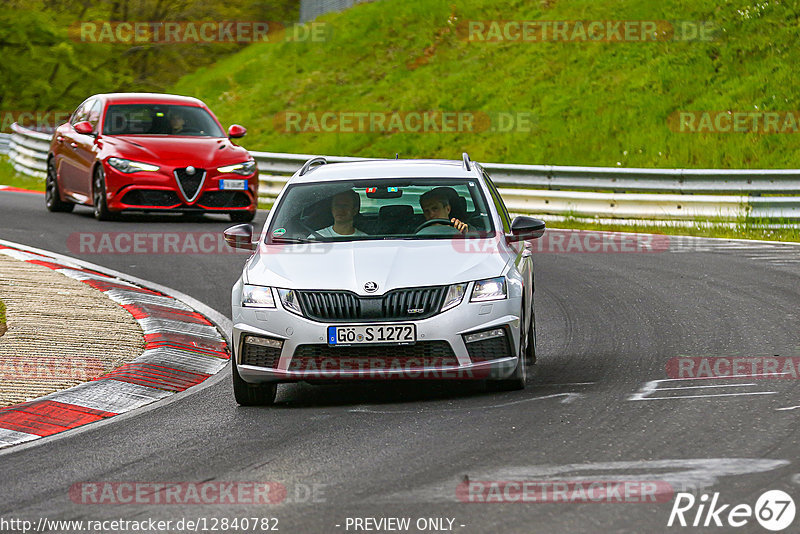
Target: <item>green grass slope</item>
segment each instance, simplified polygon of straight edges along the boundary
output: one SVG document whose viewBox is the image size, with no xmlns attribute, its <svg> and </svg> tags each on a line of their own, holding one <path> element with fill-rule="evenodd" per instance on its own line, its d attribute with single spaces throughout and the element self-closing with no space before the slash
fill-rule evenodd
<svg viewBox="0 0 800 534">
<path fill-rule="evenodd" d="M 800 87 L 795 70 L 800 61 L 800 7 L 794 2 L 739 0 L 650 0 L 606 1 L 382 0 L 318 19 L 329 24 L 330 38 L 324 42 L 286 42 L 257 44 L 180 80 L 173 91 L 203 98 L 226 125 L 235 122 L 249 127 L 244 146 L 256 150 L 346 155 L 456 158 L 465 150 L 476 160 L 500 162 L 638 167 L 799 168 L 800 156 L 795 149 L 800 133 L 679 133 L 668 125 L 669 116 L 678 111 L 800 111 Z M 605 42 L 470 42 L 455 29 L 471 20 L 641 20 L 704 21 L 713 28 L 711 41 Z M 387 112 L 442 111 L 532 113 L 533 131 L 432 133 L 341 132 L 285 133 L 275 125 L 283 111 L 320 112 L 329 111 Z"/>
<path fill-rule="evenodd" d="M 6 308 L 4 303 L 0 299 L 0 337 L 7 331 L 6 320 Z"/>
<path fill-rule="evenodd" d="M 24 175 L 17 173 L 9 161 L 9 157 L 0 155 L 0 185 L 5 185 L 18 188 L 44 192 L 45 188 L 45 183 L 44 179 L 40 179 Z"/>
</svg>

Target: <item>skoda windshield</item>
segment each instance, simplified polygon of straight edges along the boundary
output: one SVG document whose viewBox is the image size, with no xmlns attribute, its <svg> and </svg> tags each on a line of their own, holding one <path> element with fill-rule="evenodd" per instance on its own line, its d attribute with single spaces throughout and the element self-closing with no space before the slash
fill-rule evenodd
<svg viewBox="0 0 800 534">
<path fill-rule="evenodd" d="M 478 182 L 473 179 L 410 178 L 392 179 L 383 178 L 296 184 L 290 185 L 279 203 L 273 208 L 275 212 L 266 237 L 266 243 L 347 241 L 364 240 L 462 238 L 481 238 L 494 236 L 494 228 L 483 193 Z"/>
</svg>

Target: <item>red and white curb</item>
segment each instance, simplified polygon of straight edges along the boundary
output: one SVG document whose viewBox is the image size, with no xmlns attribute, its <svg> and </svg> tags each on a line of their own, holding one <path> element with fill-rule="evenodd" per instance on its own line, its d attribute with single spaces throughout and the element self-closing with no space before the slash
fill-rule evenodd
<svg viewBox="0 0 800 534">
<path fill-rule="evenodd" d="M 0 448 L 38 439 L 127 412 L 195 386 L 221 370 L 227 365 L 229 357 L 227 342 L 218 329 L 204 314 L 198 312 L 182 299 L 125 279 L 122 275 L 81 261 L 0 240 L 0 253 L 29 263 L 48 267 L 64 275 L 85 283 L 100 291 L 133 315 L 144 332 L 145 350 L 139 357 L 92 381 L 27 402 L 0 409 Z"/>
</svg>

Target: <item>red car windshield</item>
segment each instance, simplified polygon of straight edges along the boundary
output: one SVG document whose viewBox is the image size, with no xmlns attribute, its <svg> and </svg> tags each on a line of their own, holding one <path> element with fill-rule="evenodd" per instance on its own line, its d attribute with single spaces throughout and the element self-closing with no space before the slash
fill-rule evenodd
<svg viewBox="0 0 800 534">
<path fill-rule="evenodd" d="M 207 111 L 201 107 L 163 104 L 120 104 L 109 106 L 104 120 L 102 134 L 107 135 L 150 135 L 224 137 L 223 131 Z"/>
</svg>

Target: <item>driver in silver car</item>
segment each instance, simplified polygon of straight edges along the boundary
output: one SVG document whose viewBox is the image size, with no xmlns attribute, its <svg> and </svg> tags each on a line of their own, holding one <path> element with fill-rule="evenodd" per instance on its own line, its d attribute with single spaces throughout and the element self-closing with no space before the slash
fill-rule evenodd
<svg viewBox="0 0 800 534">
<path fill-rule="evenodd" d="M 420 198 L 420 204 L 426 221 L 434 219 L 441 219 L 450 220 L 455 230 L 459 233 L 463 234 L 468 231 L 468 225 L 456 218 L 450 218 L 451 207 L 446 193 L 439 188 L 435 188 L 423 194 Z M 438 223 L 442 226 L 446 223 Z"/>
</svg>

